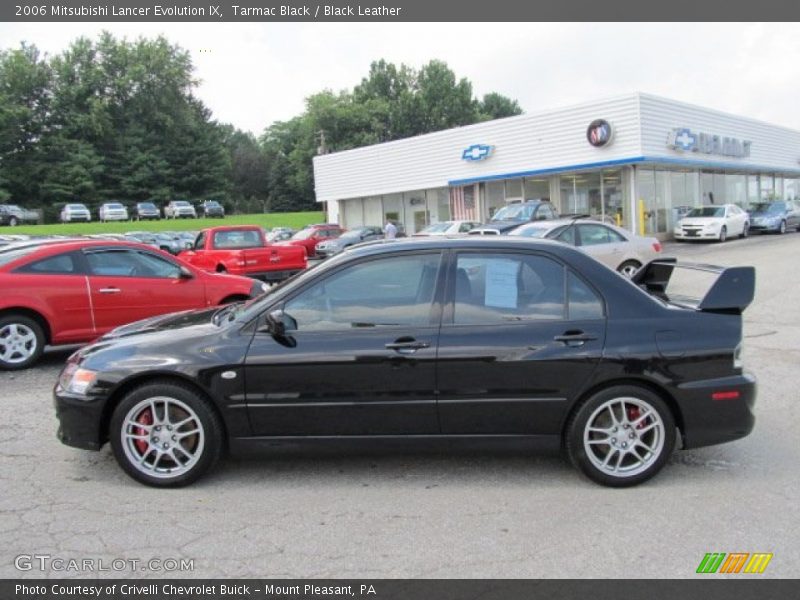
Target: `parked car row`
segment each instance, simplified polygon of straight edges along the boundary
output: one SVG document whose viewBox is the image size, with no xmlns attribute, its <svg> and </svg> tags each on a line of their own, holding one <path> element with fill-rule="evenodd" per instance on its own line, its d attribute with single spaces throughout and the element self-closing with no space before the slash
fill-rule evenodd
<svg viewBox="0 0 800 600">
<path fill-rule="evenodd" d="M 98 210 L 98 219 L 102 222 L 136 220 L 161 220 L 162 212 L 153 202 L 138 202 L 129 210 L 122 202 L 108 202 L 101 205 Z M 185 200 L 175 200 L 168 203 L 163 209 L 163 218 L 198 218 L 198 209 L 192 204 Z M 60 213 L 60 221 L 64 223 L 75 222 L 90 222 L 92 218 L 91 212 L 85 204 L 77 203 L 65 204 Z M 224 218 L 225 214 L 224 207 L 217 201 L 210 200 L 202 202 L 199 206 L 200 215 L 207 218 Z"/>
<path fill-rule="evenodd" d="M 793 200 L 753 203 L 747 211 L 734 204 L 710 205 L 693 208 L 675 224 L 673 235 L 677 241 L 698 240 L 707 240 L 725 242 L 730 236 L 746 237 L 752 232 L 785 234 L 788 230 L 800 231 L 800 204 Z"/>
<path fill-rule="evenodd" d="M 37 223 L 39 220 L 39 214 L 35 211 L 30 210 L 16 205 L 0 204 L 0 225 L 15 226 L 27 223 Z"/>
<path fill-rule="evenodd" d="M 44 239 L 13 243 L 0 248 L 0 287 L 6 290 L 0 298 L 0 369 L 24 369 L 38 360 L 45 346 L 88 342 L 118 326 L 157 315 L 192 309 L 204 309 L 257 296 L 267 289 L 266 285 L 250 278 L 207 272 L 144 244 L 110 239 Z"/>
</svg>

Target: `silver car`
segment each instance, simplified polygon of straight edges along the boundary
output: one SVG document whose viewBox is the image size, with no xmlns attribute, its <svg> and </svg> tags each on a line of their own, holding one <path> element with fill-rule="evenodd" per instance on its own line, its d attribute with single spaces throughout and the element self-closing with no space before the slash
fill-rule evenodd
<svg viewBox="0 0 800 600">
<path fill-rule="evenodd" d="M 637 236 L 622 228 L 609 224 L 591 220 L 576 219 L 564 220 L 556 220 L 535 222 L 523 225 L 513 230 L 508 235 L 552 239 L 576 246 L 597 260 L 627 277 L 632 277 L 642 265 L 659 257 L 663 245 L 655 238 Z"/>
<path fill-rule="evenodd" d="M 72 203 L 64 206 L 60 213 L 60 220 L 64 223 L 78 221 L 82 221 L 91 222 L 91 214 L 88 208 L 84 204 L 76 203 Z"/>
</svg>

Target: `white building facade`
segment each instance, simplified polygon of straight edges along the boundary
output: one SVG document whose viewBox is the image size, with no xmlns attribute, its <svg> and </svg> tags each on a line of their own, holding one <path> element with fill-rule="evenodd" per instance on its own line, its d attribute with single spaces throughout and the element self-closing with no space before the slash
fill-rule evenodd
<svg viewBox="0 0 800 600">
<path fill-rule="evenodd" d="M 667 237 L 679 215 L 696 205 L 734 203 L 744 208 L 757 201 L 800 198 L 800 131 L 650 95 L 637 93 L 611 99 L 487 122 L 316 157 L 314 161 L 316 200 L 326 204 L 328 219 L 349 228 L 361 225 L 381 225 L 389 219 L 403 224 L 409 235 L 432 223 L 454 219 L 487 221 L 500 206 L 528 199 L 547 199 L 563 214 L 590 214 L 612 220 L 634 232 Z"/>
</svg>

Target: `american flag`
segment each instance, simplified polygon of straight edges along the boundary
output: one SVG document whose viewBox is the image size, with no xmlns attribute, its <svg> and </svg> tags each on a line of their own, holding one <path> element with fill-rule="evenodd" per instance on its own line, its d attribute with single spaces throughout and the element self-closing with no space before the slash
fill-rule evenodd
<svg viewBox="0 0 800 600">
<path fill-rule="evenodd" d="M 456 220 L 476 220 L 475 199 L 476 186 L 459 186 L 450 188 L 450 197 L 451 219 Z"/>
</svg>

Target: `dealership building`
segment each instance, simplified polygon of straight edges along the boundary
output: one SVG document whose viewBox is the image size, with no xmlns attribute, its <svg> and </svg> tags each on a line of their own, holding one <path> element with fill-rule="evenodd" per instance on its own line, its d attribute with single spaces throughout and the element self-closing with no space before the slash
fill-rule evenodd
<svg viewBox="0 0 800 600">
<path fill-rule="evenodd" d="M 350 228 L 362 225 L 380 225 L 390 219 L 403 224 L 407 233 L 413 233 L 432 223 L 455 219 L 484 221 L 505 204 L 529 199 L 549 199 L 562 214 L 592 214 L 636 232 L 667 238 L 676 219 L 693 205 L 734 203 L 745 208 L 752 202 L 800 198 L 800 132 L 753 119 L 646 94 L 634 94 L 481 123 L 345 151 L 315 156 L 314 162 L 316 201 L 325 204 L 329 220 Z"/>
</svg>

